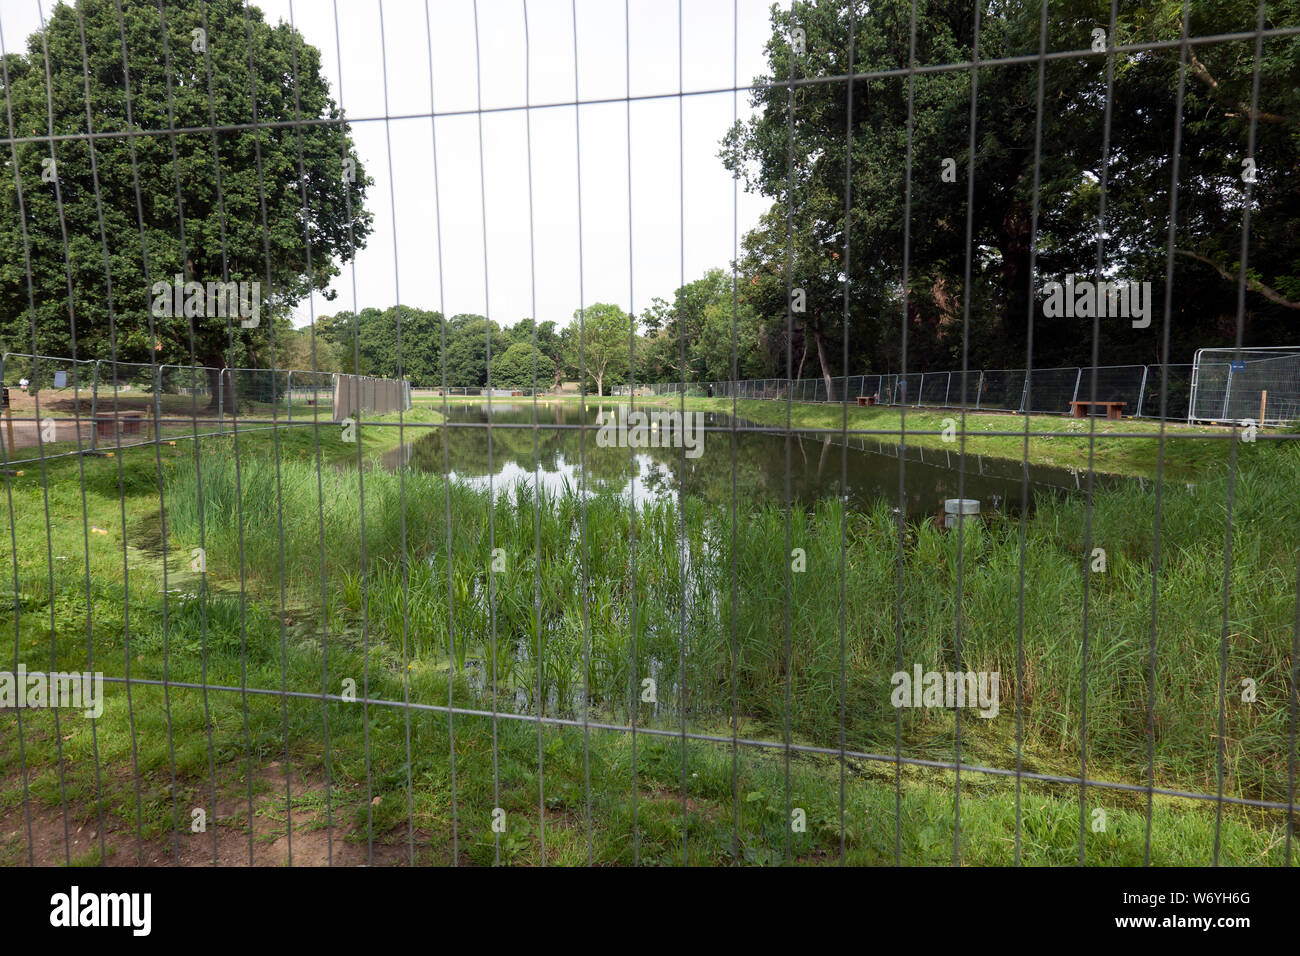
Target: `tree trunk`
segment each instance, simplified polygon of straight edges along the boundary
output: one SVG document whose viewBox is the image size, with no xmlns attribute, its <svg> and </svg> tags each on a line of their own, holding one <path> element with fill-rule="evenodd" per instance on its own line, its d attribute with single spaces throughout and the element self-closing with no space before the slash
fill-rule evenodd
<svg viewBox="0 0 1300 956">
<path fill-rule="evenodd" d="M 818 358 L 827 389 L 827 399 L 830 403 L 836 401 L 831 377 L 829 373 L 825 351 L 823 335 L 819 327 L 814 327 L 814 336 Z"/>
<path fill-rule="evenodd" d="M 222 411 L 223 415 L 233 415 L 235 410 L 235 398 L 233 382 L 233 373 L 222 374 L 222 369 L 210 366 L 205 369 L 208 379 L 208 384 L 211 397 L 206 410 L 210 412 Z"/>
</svg>

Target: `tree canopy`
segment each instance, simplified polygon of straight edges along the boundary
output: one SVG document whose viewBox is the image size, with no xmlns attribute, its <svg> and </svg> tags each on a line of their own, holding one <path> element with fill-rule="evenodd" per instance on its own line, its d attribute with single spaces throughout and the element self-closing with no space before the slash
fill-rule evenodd
<svg viewBox="0 0 1300 956">
<path fill-rule="evenodd" d="M 587 381 L 594 384 L 595 395 L 604 395 L 603 386 L 608 377 L 625 375 L 628 367 L 633 319 L 618 306 L 606 303 L 596 303 L 574 312 L 572 324 L 566 328 L 566 359 L 569 368 L 581 374 L 585 370 Z"/>
<path fill-rule="evenodd" d="M 1178 44 L 1114 56 L 1108 153 L 1104 156 L 1108 75 L 1106 52 L 1044 61 L 1041 150 L 1036 149 L 1039 64 L 1034 60 L 979 68 L 973 158 L 970 127 L 973 72 L 970 68 L 861 79 L 852 84 L 852 128 L 845 82 L 810 83 L 789 88 L 765 82 L 849 73 L 849 0 L 827 0 L 773 9 L 768 67 L 751 100 L 758 113 L 725 136 L 720 155 L 746 186 L 773 199 L 771 211 L 747 238 L 741 268 L 769 320 L 782 316 L 782 337 L 817 337 L 823 375 L 842 375 L 841 347 L 849 336 L 851 373 L 899 367 L 905 230 L 908 226 L 907 320 L 910 368 L 959 368 L 964 311 L 970 307 L 970 364 L 1003 367 L 1024 365 L 1031 307 L 1035 318 L 1035 364 L 1091 364 L 1091 323 L 1053 321 L 1042 314 L 1043 284 L 1070 274 L 1097 277 L 1101 236 L 1101 276 L 1152 282 L 1155 314 L 1148 330 L 1114 322 L 1103 326 L 1099 357 L 1106 362 L 1159 362 L 1176 128 L 1180 123 L 1170 361 L 1190 361 L 1194 347 L 1231 343 L 1236 328 L 1236 290 L 1245 191 L 1243 159 L 1255 159 L 1245 328 L 1248 343 L 1294 342 L 1300 302 L 1300 237 L 1293 220 L 1300 203 L 1300 38 L 1286 37 L 1264 43 L 1258 110 L 1250 107 L 1255 58 L 1254 39 L 1191 46 L 1182 114 L 1176 114 L 1180 67 Z M 1048 8 L 1047 50 L 1091 50 L 1098 29 L 1104 45 L 1179 40 L 1182 0 L 1125 6 L 1112 35 L 1107 2 L 1068 0 Z M 855 73 L 897 71 L 909 67 L 912 0 L 855 0 L 853 65 Z M 970 0 L 922 0 L 916 9 L 916 65 L 969 63 L 975 56 L 975 21 Z M 1041 3 L 991 3 L 979 22 L 979 60 L 1038 54 Z M 1257 5 L 1247 0 L 1192 0 L 1190 34 L 1225 34 L 1254 28 Z M 1269 27 L 1298 22 L 1300 3 L 1285 0 L 1268 6 Z M 787 260 L 790 285 L 805 290 L 807 311 L 786 315 Z M 851 157 L 851 200 L 845 213 L 846 153 Z M 1252 117 L 1257 135 L 1254 157 L 1246 156 Z M 843 309 L 845 277 L 850 274 L 848 328 Z M 1099 220 L 1102 179 L 1107 195 L 1104 227 Z M 968 175 L 974 173 L 973 209 L 967 206 Z M 780 373 L 801 360 L 795 348 Z M 966 242 L 967 211 L 972 212 L 970 246 Z M 963 279 L 969 251 L 971 286 Z"/>
<path fill-rule="evenodd" d="M 55 7 L 45 28 L 29 37 L 26 53 L 5 56 L 2 74 L 11 137 L 68 136 L 82 138 L 22 140 L 4 151 L 5 174 L 0 189 L 0 243 L 9 252 L 0 263 L 0 344 L 8 350 L 72 356 L 84 358 L 116 358 L 120 361 L 270 366 L 272 334 L 290 332 L 289 310 L 314 290 L 323 292 L 371 232 L 372 217 L 363 204 L 370 180 L 352 146 L 346 122 L 293 123 L 298 120 L 339 120 L 341 115 L 321 71 L 320 53 L 286 24 L 268 25 L 259 8 L 234 0 L 214 0 L 198 5 L 148 0 L 82 0 Z M 181 281 L 259 283 L 260 320 L 254 327 L 228 315 L 155 315 L 151 284 Z M 198 127 L 202 132 L 168 133 Z"/>
</svg>

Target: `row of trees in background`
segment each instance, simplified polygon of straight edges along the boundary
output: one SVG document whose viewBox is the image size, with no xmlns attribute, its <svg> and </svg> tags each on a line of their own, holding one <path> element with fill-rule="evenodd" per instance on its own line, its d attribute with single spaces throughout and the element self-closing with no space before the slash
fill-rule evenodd
<svg viewBox="0 0 1300 956">
<path fill-rule="evenodd" d="M 403 376 L 418 386 L 521 388 L 552 388 L 566 381 L 582 381 L 587 391 L 600 395 L 633 379 L 639 383 L 733 378 L 733 356 L 741 377 L 778 375 L 770 350 L 754 345 L 766 342 L 772 335 L 725 271 L 716 269 L 675 292 L 672 302 L 657 297 L 636 319 L 616 304 L 595 303 L 576 313 L 567 325 L 525 318 L 508 328 L 475 314 L 457 314 L 444 321 L 438 312 L 405 306 L 341 312 L 319 318 L 314 329 L 297 330 L 281 359 L 310 369 L 315 338 L 315 368 L 386 377 Z"/>
<path fill-rule="evenodd" d="M 584 370 L 589 391 L 608 391 L 608 385 L 626 380 L 631 318 L 616 305 L 595 304 L 585 309 L 581 324 L 577 319 L 557 332 L 557 323 L 526 318 L 508 327 L 476 314 L 457 314 L 444 321 L 438 312 L 404 306 L 339 313 L 319 318 L 314 331 L 318 368 L 385 377 L 403 377 L 420 387 L 476 387 L 549 389 L 577 379 Z M 310 345 L 313 329 L 299 330 L 300 342 Z"/>
</svg>

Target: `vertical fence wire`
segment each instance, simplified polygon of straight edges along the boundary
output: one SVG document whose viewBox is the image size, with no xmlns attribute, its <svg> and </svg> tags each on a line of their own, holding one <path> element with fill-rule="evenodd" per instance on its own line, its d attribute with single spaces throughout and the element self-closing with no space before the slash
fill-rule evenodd
<svg viewBox="0 0 1300 956">
<path fill-rule="evenodd" d="M 1158 661 L 1158 618 L 1163 512 L 1163 496 L 1168 404 L 1168 378 L 1175 240 L 1176 233 L 1179 177 L 1182 147 L 1182 117 L 1185 97 L 1189 51 L 1190 0 L 1184 0 L 1181 21 L 1179 56 L 1179 76 L 1176 100 L 1171 162 L 1170 206 L 1167 233 L 1164 309 L 1161 336 L 1160 428 L 1157 447 L 1156 490 L 1153 517 L 1152 584 L 1147 669 L 1147 777 L 1143 861 L 1145 866 L 1150 866 L 1154 808 L 1157 677 Z M 1288 824 L 1288 852 L 1290 826 Z"/>
<path fill-rule="evenodd" d="M 1222 605 L 1218 705 L 1218 726 L 1216 782 L 1216 810 L 1212 864 L 1218 866 L 1220 857 L 1223 813 L 1228 644 L 1230 623 L 1234 512 L 1238 473 L 1238 431 L 1234 428 L 1233 439 L 1230 443 L 1225 528 L 1224 572 L 1222 582 Z M 1254 192 L 1254 180 L 1247 177 L 1242 213 L 1236 310 L 1235 347 L 1238 356 L 1242 348 L 1244 336 L 1248 261 L 1250 246 L 1251 209 Z M 1256 140 L 1266 2 L 1259 0 L 1257 16 L 1246 155 L 1254 157 Z"/>
<path fill-rule="evenodd" d="M 905 371 L 908 366 L 911 242 L 915 90 L 917 55 L 917 0 L 912 0 L 909 17 L 910 22 L 907 76 L 907 134 L 906 147 L 901 284 L 900 348 L 901 352 L 900 368 Z M 899 407 L 898 479 L 898 504 L 895 510 L 896 530 L 896 592 L 894 609 L 896 650 L 895 672 L 903 672 L 905 547 L 907 538 L 906 519 L 907 499 L 905 477 L 906 449 L 906 407 Z M 902 709 L 895 707 L 894 796 L 894 855 L 896 866 L 902 863 Z M 878 394 L 886 395 L 886 388 L 882 380 Z"/>
</svg>

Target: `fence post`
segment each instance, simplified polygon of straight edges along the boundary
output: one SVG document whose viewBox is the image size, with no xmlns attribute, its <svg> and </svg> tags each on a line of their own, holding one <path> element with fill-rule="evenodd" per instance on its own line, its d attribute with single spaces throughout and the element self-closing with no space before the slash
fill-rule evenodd
<svg viewBox="0 0 1300 956">
<path fill-rule="evenodd" d="M 6 426 L 5 436 L 2 442 L 4 453 L 3 461 L 7 464 L 15 451 L 12 424 L 12 408 L 5 408 L 2 413 Z M 0 355 L 0 387 L 3 387 L 5 366 L 10 353 L 6 352 Z"/>
<path fill-rule="evenodd" d="M 92 406 L 91 413 L 92 433 L 91 452 L 97 451 L 98 426 L 96 421 L 97 417 L 97 402 L 99 373 L 99 367 L 101 360 L 95 360 L 94 365 L 92 383 Z"/>
<path fill-rule="evenodd" d="M 1025 407 L 1029 391 L 1030 381 L 1030 369 L 1025 369 L 1025 377 L 1022 389 L 1022 395 L 1020 405 L 1018 412 L 1025 415 Z"/>
<path fill-rule="evenodd" d="M 982 393 L 982 388 L 984 380 L 984 370 L 980 370 L 980 376 L 977 387 L 977 398 L 975 406 L 975 410 L 979 410 Z"/>
<path fill-rule="evenodd" d="M 948 379 L 946 387 L 944 403 L 944 407 L 951 407 L 949 403 L 951 388 L 951 372 L 948 373 Z"/>
<path fill-rule="evenodd" d="M 225 376 L 228 369 L 223 367 L 219 372 L 218 379 L 218 433 L 224 433 L 224 404 Z"/>
<path fill-rule="evenodd" d="M 1137 406 L 1136 417 L 1142 417 L 1142 412 L 1146 382 L 1148 378 L 1149 366 L 1143 365 L 1143 374 L 1139 390 L 1139 396 Z"/>
<path fill-rule="evenodd" d="M 162 372 L 163 366 L 157 364 L 154 368 L 154 407 L 155 411 L 154 422 L 154 439 L 156 443 L 161 440 L 162 416 L 161 402 L 162 388 Z"/>
<path fill-rule="evenodd" d="M 288 404 L 288 421 L 292 424 L 292 409 L 293 405 L 292 386 L 292 379 L 293 369 L 288 370 L 286 382 L 286 393 Z"/>
<path fill-rule="evenodd" d="M 1081 383 L 1081 367 L 1077 369 L 1076 383 L 1073 395 L 1071 401 L 1071 410 L 1073 410 L 1073 402 L 1078 401 L 1078 393 Z"/>
</svg>

